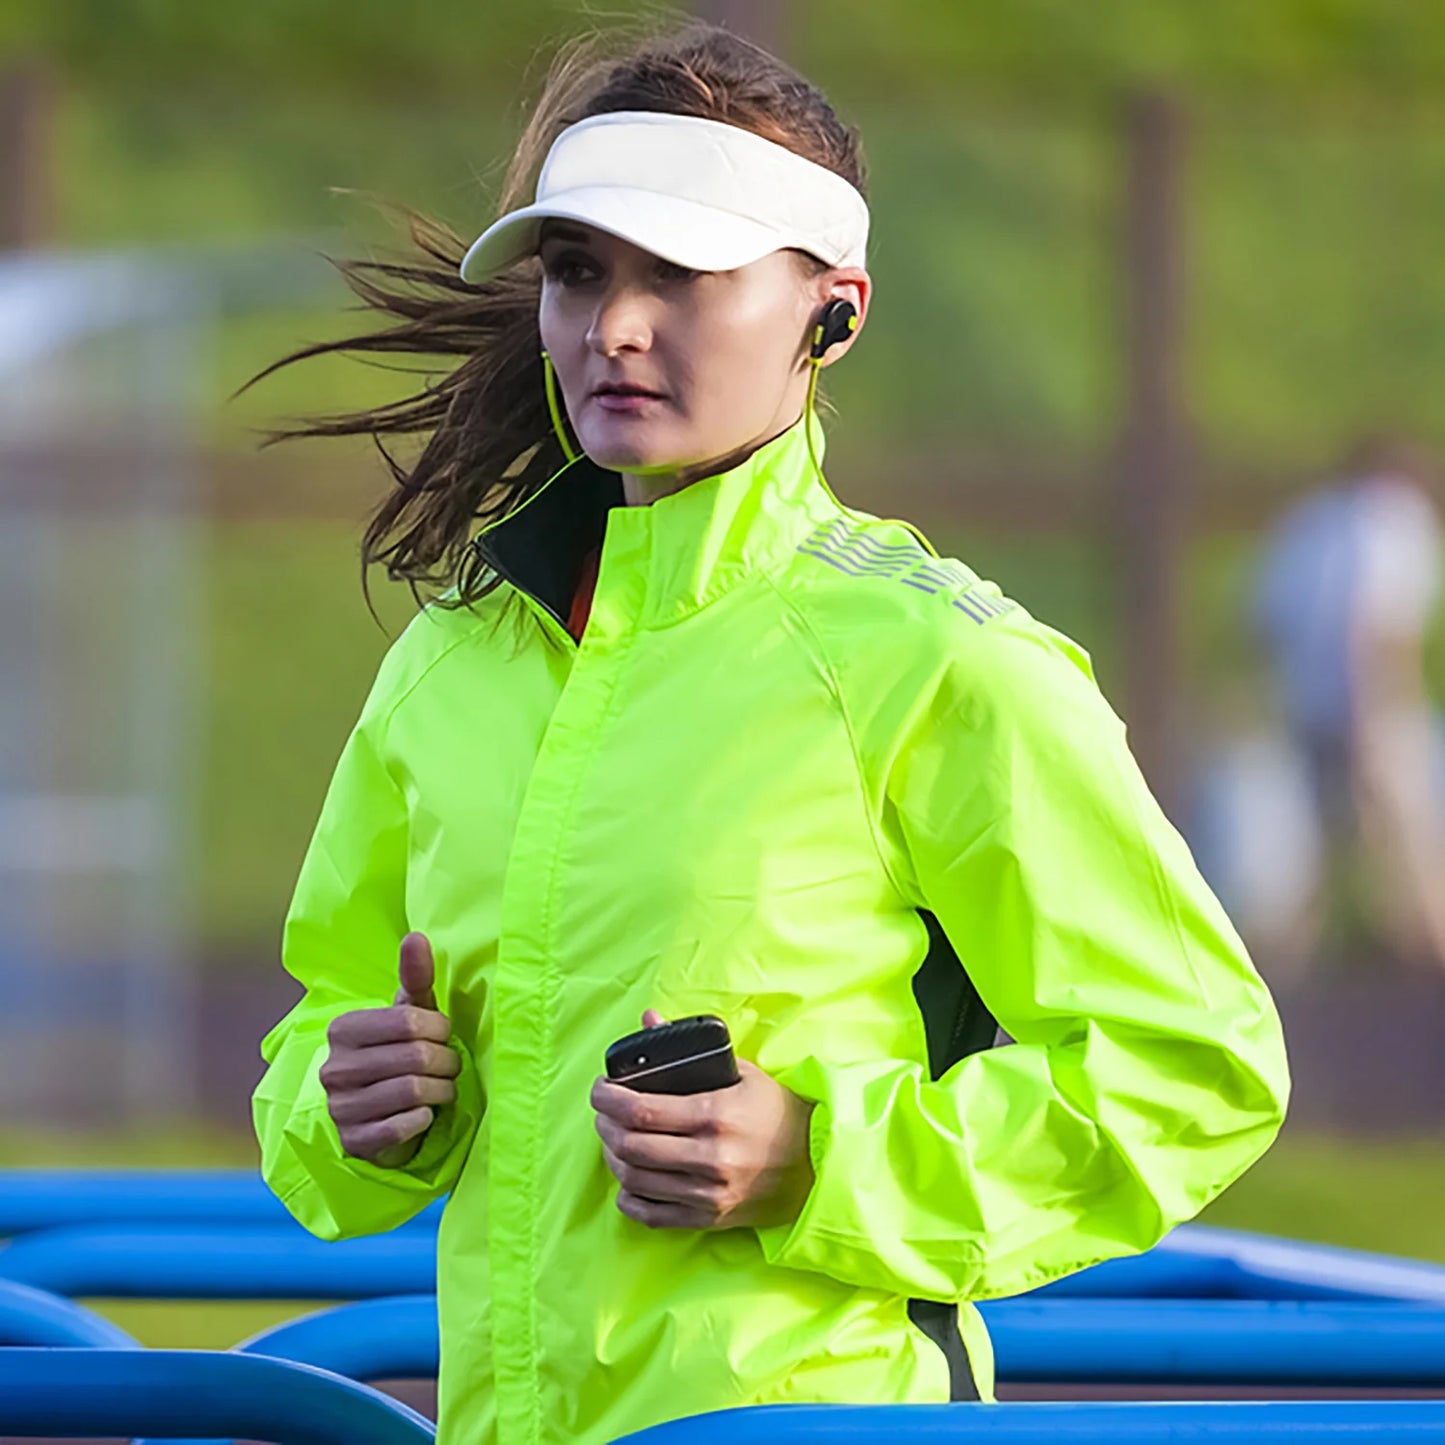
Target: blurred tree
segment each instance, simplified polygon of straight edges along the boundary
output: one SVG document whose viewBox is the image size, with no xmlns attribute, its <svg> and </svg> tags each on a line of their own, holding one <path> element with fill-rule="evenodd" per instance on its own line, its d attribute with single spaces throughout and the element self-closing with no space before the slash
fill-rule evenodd
<svg viewBox="0 0 1445 1445">
<path fill-rule="evenodd" d="M 1445 443 L 1437 380 L 1445 369 L 1445 213 L 1444 6 L 1406 0 L 978 0 L 786 0 L 698 0 L 697 11 L 776 29 L 777 48 L 829 91 L 844 118 L 861 126 L 869 161 L 877 299 L 866 344 L 835 377 L 838 481 L 860 504 L 889 498 L 926 522 L 921 487 L 955 519 L 930 534 L 1089 646 L 1113 697 L 1123 649 L 1099 602 L 1118 573 L 1087 531 L 1106 499 L 1128 376 L 1119 328 L 1123 170 L 1118 98 L 1146 87 L 1175 95 L 1189 127 L 1186 246 L 1190 267 L 1182 362 L 1200 496 L 1225 475 L 1261 514 L 1269 493 L 1317 478 L 1347 436 L 1373 421 Z M 630 0 L 399 4 L 392 0 L 264 0 L 236 8 L 166 0 L 0 0 L 0 56 L 33 55 L 55 76 L 53 237 L 65 245 L 183 244 L 289 235 L 340 253 L 392 242 L 364 200 L 332 192 L 349 186 L 431 210 L 464 231 L 485 224 L 516 131 L 555 42 L 590 23 L 687 10 Z M 350 530 L 281 520 L 272 527 L 217 526 L 211 581 L 216 627 L 206 914 L 212 933 L 269 939 L 336 748 L 381 646 L 355 594 Z M 320 408 L 378 403 L 396 376 L 338 361 L 284 373 L 229 408 L 220 403 L 250 372 L 292 346 L 348 327 L 342 288 L 305 315 L 226 320 L 216 331 L 208 436 L 252 446 L 240 427 Z M 313 490 L 318 464 L 357 478 L 355 517 L 374 478 L 325 450 L 291 453 L 275 489 Z M 1204 579 L 1180 604 L 1183 630 L 1210 627 L 1193 597 L 1227 609 L 1235 594 Z M 260 669 L 307 679 L 290 713 L 253 683 Z M 255 739 L 287 735 L 286 760 L 270 764 Z"/>
<path fill-rule="evenodd" d="M 1065 0 L 907 0 L 885 6 L 867 0 L 794 0 L 786 9 L 790 59 L 825 71 L 842 92 L 957 98 L 961 87 L 998 93 L 1083 93 L 1163 82 L 1202 92 L 1259 87 L 1314 93 L 1365 87 L 1435 91 L 1445 67 L 1445 7 L 1408 0 L 1216 0 L 1098 0 L 1085 6 Z M 648 14 L 659 6 L 622 0 L 605 7 L 570 0 L 478 6 L 465 0 L 430 0 L 424 10 L 403 11 L 391 0 L 256 0 L 244 7 L 199 6 L 186 0 L 10 0 L 0 10 L 0 47 L 27 43 L 48 49 L 90 82 L 134 88 L 194 81 L 288 95 L 300 84 L 382 95 L 476 97 L 493 86 L 509 98 L 535 45 L 585 23 Z M 742 24 L 779 23 L 758 0 L 702 0 L 697 8 L 720 17 L 731 3 Z"/>
<path fill-rule="evenodd" d="M 0 63 L 0 251 L 37 246 L 47 240 L 51 219 L 49 138 L 52 95 L 48 76 L 39 64 L 15 60 Z"/>
</svg>

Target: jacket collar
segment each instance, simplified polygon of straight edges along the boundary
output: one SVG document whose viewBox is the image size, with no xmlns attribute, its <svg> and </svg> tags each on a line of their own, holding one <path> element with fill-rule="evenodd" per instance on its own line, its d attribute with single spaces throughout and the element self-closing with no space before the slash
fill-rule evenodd
<svg viewBox="0 0 1445 1445">
<path fill-rule="evenodd" d="M 620 631 L 637 624 L 664 625 L 707 605 L 751 572 L 776 570 L 815 526 L 840 514 L 814 469 L 804 429 L 806 414 L 758 448 L 734 468 L 694 482 L 647 505 L 625 505 L 621 474 L 584 458 L 505 522 L 490 529 L 477 545 L 485 560 L 514 586 L 530 594 L 562 622 L 567 617 L 587 553 L 600 544 L 601 557 L 588 634 Z M 814 450 L 821 465 L 825 448 L 822 428 L 813 422 Z"/>
</svg>

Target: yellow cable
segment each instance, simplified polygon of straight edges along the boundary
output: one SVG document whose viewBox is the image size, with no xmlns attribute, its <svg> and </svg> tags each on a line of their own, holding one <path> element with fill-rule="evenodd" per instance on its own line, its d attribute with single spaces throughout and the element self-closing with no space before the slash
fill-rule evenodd
<svg viewBox="0 0 1445 1445">
<path fill-rule="evenodd" d="M 840 509 L 864 521 L 872 521 L 871 517 L 863 516 L 842 504 L 831 491 L 817 458 L 812 435 L 812 421 L 814 414 L 814 400 L 818 375 L 821 368 L 821 358 L 809 358 L 811 371 L 805 405 L 805 420 L 804 429 L 810 456 L 815 471 L 825 491 Z M 913 524 L 902 518 L 881 518 L 882 521 L 893 522 L 904 527 L 916 536 L 931 556 L 940 557 L 927 537 Z"/>
<path fill-rule="evenodd" d="M 562 423 L 556 393 L 553 367 L 548 352 L 544 349 L 541 353 L 544 364 L 544 376 L 547 400 L 553 426 L 561 444 L 564 455 L 570 462 L 576 459 Z"/>
<path fill-rule="evenodd" d="M 572 449 L 563 426 L 556 397 L 553 371 L 549 355 L 543 350 L 545 386 L 549 410 L 554 430 L 560 441 L 564 454 L 568 459 L 565 464 L 511 511 L 489 523 L 473 536 L 469 545 L 475 548 L 481 537 L 494 528 L 509 520 L 538 497 L 555 480 L 583 458 L 585 454 Z"/>
</svg>

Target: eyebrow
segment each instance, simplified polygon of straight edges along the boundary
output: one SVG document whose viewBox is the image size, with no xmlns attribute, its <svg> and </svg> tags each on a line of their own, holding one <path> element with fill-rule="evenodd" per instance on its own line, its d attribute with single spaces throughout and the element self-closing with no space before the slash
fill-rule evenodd
<svg viewBox="0 0 1445 1445">
<path fill-rule="evenodd" d="M 590 233 L 581 227 L 548 218 L 540 227 L 539 242 L 550 239 L 567 240 L 587 244 L 591 239 Z"/>
</svg>

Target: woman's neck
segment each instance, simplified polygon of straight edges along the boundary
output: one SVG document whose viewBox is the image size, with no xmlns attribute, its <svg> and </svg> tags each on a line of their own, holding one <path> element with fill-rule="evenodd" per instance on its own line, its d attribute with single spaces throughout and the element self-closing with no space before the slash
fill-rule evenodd
<svg viewBox="0 0 1445 1445">
<path fill-rule="evenodd" d="M 625 502 L 629 507 L 650 505 L 661 497 L 677 492 L 696 481 L 728 471 L 739 466 L 758 449 L 786 431 L 788 426 L 778 426 L 766 436 L 744 444 L 722 457 L 672 471 L 637 473 L 620 469 Z"/>
</svg>

